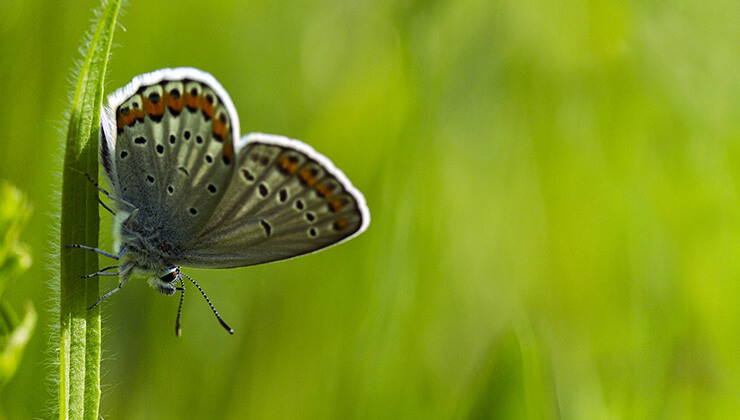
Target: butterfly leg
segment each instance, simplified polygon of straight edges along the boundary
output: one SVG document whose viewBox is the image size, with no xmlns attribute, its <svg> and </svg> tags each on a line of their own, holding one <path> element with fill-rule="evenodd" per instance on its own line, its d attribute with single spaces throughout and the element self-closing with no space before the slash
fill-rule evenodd
<svg viewBox="0 0 740 420">
<path fill-rule="evenodd" d="M 122 275 L 121 279 L 117 287 L 106 293 L 100 297 L 98 301 L 87 309 L 90 310 L 94 308 L 100 304 L 104 300 L 113 294 L 121 289 L 126 283 L 131 274 L 132 270 L 131 270 L 135 264 L 133 263 L 124 264 L 125 268 L 120 271 Z"/>
<path fill-rule="evenodd" d="M 123 204 L 131 208 L 132 210 L 136 208 L 134 205 L 123 199 L 118 197 L 111 194 L 100 186 L 89 174 L 85 173 L 88 179 L 98 190 L 104 194 L 109 198 L 113 200 Z M 111 210 L 104 204 L 99 200 L 107 210 L 114 214 L 112 210 Z"/>
<path fill-rule="evenodd" d="M 98 197 L 99 204 L 109 212 L 113 215 L 115 216 L 116 215 L 115 211 L 114 211 L 110 208 L 99 198 Z"/>
<path fill-rule="evenodd" d="M 117 265 L 106 267 L 97 272 L 86 275 L 81 276 L 81 278 L 90 278 L 96 276 L 118 276 L 122 274 L 129 269 L 130 269 L 133 262 L 131 261 L 119 266 Z M 119 268 L 120 266 L 120 270 L 116 272 L 104 272 L 114 268 Z"/>
<path fill-rule="evenodd" d="M 67 245 L 67 248 L 76 248 L 90 250 L 95 252 L 101 255 L 117 260 L 121 259 L 125 253 L 127 249 L 126 245 L 123 246 L 117 255 L 110 253 L 100 249 L 77 244 Z M 111 266 L 107 268 L 112 268 Z"/>
</svg>

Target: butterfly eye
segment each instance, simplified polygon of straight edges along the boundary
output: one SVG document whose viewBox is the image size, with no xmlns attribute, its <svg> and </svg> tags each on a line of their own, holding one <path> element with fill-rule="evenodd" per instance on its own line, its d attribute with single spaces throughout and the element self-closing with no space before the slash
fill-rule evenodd
<svg viewBox="0 0 740 420">
<path fill-rule="evenodd" d="M 176 280 L 178 279 L 180 273 L 179 271 L 179 267 L 172 267 L 167 273 L 160 277 L 160 280 L 165 283 L 171 283 Z"/>
</svg>

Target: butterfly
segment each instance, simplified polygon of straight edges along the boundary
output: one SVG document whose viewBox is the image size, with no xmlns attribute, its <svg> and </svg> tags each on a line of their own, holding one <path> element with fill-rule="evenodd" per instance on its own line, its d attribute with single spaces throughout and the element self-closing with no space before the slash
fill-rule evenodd
<svg viewBox="0 0 740 420">
<path fill-rule="evenodd" d="M 181 267 L 216 268 L 242 267 L 287 259 L 314 252 L 357 236 L 367 228 L 371 218 L 364 196 L 330 160 L 303 142 L 282 136 L 253 133 L 240 138 L 239 119 L 230 97 L 212 75 L 194 68 L 160 69 L 135 77 L 130 83 L 110 95 L 101 112 L 100 160 L 113 191 L 109 193 L 90 179 L 114 203 L 114 209 L 100 203 L 114 215 L 113 224 L 117 252 L 113 253 L 82 245 L 69 246 L 94 251 L 119 262 L 87 276 L 119 276 L 119 285 L 102 296 L 91 308 L 122 288 L 133 273 L 147 276 L 151 286 L 169 297 L 181 291 L 175 334 L 181 335 L 180 321 L 186 278 L 198 288 L 220 323 L 230 334 L 234 332 L 223 320 L 195 280 L 181 272 Z"/>
</svg>

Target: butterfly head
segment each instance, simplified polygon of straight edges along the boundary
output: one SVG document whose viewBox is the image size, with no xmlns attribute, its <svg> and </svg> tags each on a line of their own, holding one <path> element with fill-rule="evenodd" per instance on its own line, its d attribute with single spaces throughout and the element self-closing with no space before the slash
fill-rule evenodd
<svg viewBox="0 0 740 420">
<path fill-rule="evenodd" d="M 174 295 L 177 289 L 175 285 L 181 278 L 180 268 L 178 266 L 174 266 L 170 268 L 163 274 L 156 279 L 155 288 L 160 292 L 168 296 Z"/>
</svg>

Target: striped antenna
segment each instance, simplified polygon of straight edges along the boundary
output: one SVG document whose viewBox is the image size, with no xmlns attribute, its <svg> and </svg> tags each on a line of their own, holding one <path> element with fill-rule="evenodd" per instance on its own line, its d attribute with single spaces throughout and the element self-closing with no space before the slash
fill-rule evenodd
<svg viewBox="0 0 740 420">
<path fill-rule="evenodd" d="M 181 274 L 185 277 L 191 281 L 201 293 L 207 302 L 216 317 L 220 323 L 224 328 L 228 332 L 233 335 L 234 332 L 232 328 L 228 326 L 218 313 L 209 299 L 201 288 L 192 278 L 185 274 Z"/>
</svg>

